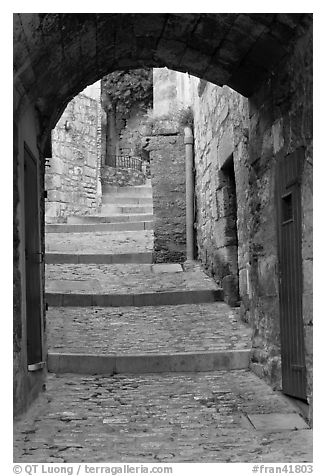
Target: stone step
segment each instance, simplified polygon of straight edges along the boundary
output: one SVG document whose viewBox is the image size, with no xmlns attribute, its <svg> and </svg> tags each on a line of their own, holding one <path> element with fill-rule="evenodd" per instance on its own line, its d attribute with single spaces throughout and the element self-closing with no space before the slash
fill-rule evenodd
<svg viewBox="0 0 326 476">
<path fill-rule="evenodd" d="M 207 289 L 180 291 L 171 291 L 140 293 L 134 294 L 130 293 L 126 294 L 112 294 L 76 293 L 67 291 L 65 292 L 57 292 L 52 289 L 65 286 L 63 281 L 48 281 L 48 292 L 46 292 L 46 301 L 49 306 L 64 307 L 68 306 L 77 307 L 86 307 L 90 306 L 109 307 L 136 306 L 134 307 L 189 304 L 206 303 L 219 301 L 223 301 L 223 293 L 222 289 Z"/>
<path fill-rule="evenodd" d="M 103 194 L 102 197 L 102 203 L 110 205 L 109 204 L 118 206 L 123 205 L 152 205 L 153 201 L 152 196 L 147 196 L 143 197 L 130 195 L 131 196 L 125 196 L 121 194 Z"/>
<path fill-rule="evenodd" d="M 145 354 L 123 355 L 110 354 L 104 355 L 57 353 L 48 353 L 48 371 L 55 373 L 100 374 L 104 375 L 123 374 L 137 374 L 152 373 L 175 372 L 203 372 L 221 370 L 232 370 L 247 369 L 249 365 L 250 350 L 247 349 L 243 350 L 231 350 L 212 352 L 206 352 L 163 354 Z"/>
<path fill-rule="evenodd" d="M 97 254 L 75 253 L 46 253 L 45 260 L 46 264 L 61 264 L 65 263 L 78 264 L 126 264 L 133 263 L 148 264 L 152 263 L 153 258 L 153 254 L 150 252 L 146 252 L 142 253 L 131 253 L 109 254 Z"/>
<path fill-rule="evenodd" d="M 110 194 L 116 194 L 120 196 L 128 196 L 147 197 L 151 197 L 152 195 L 152 186 L 150 185 L 136 186 L 132 186 L 120 187 L 109 185 L 104 184 L 103 186 L 102 184 L 102 195 Z"/>
<path fill-rule="evenodd" d="M 147 222 L 153 220 L 153 215 L 144 213 L 128 214 L 119 214 L 113 215 L 115 214 L 108 215 L 100 214 L 102 215 L 84 216 L 69 216 L 67 219 L 67 225 L 80 224 L 112 223 L 133 222 Z"/>
<path fill-rule="evenodd" d="M 102 206 L 101 210 L 101 214 L 111 214 L 109 215 L 118 214 L 152 214 L 153 212 L 153 206 L 151 205 L 122 205 L 106 204 Z"/>
<path fill-rule="evenodd" d="M 45 233 L 77 233 L 102 232 L 109 231 L 113 232 L 118 231 L 130 231 L 149 230 L 153 230 L 153 221 L 149 220 L 148 221 L 130 222 L 103 223 L 91 224 L 51 224 L 45 225 Z"/>
<path fill-rule="evenodd" d="M 81 354 L 117 354 L 122 355 L 145 354 L 162 354 L 210 352 L 251 349 L 252 329 L 241 321 L 238 310 L 230 308 L 225 302 L 214 302 L 212 303 L 188 304 L 174 306 L 120 307 L 51 307 L 47 310 L 48 352 L 53 352 Z"/>
</svg>

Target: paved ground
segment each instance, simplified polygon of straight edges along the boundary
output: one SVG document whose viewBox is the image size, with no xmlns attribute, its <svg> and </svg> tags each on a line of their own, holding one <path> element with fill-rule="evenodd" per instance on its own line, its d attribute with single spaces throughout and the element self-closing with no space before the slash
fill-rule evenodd
<svg viewBox="0 0 326 476">
<path fill-rule="evenodd" d="M 70 308 L 58 307 L 50 308 L 47 314 L 48 344 L 50 352 L 59 352 L 95 354 L 120 353 L 118 354 L 186 352 L 230 350 L 251 348 L 251 329 L 243 324 L 237 316 L 237 311 L 232 309 L 224 303 L 212 303 L 210 304 L 199 304 L 171 306 L 128 307 L 112 308 Z"/>
<path fill-rule="evenodd" d="M 21 462 L 217 462 L 312 462 L 312 433 L 287 400 L 248 370 L 210 372 L 116 375 L 111 376 L 95 375 L 49 374 L 46 390 L 25 416 L 14 425 L 14 462 Z M 87 307 L 51 308 L 48 313 L 49 349 L 57 352 L 86 353 L 162 353 L 250 348 L 250 330 L 240 322 L 236 312 L 223 303 L 189 305 L 106 308 Z M 197 267 L 190 266 L 186 272 L 165 272 L 150 265 L 67 265 L 46 265 L 48 285 L 69 290 L 69 280 L 72 291 L 85 285 L 85 292 L 128 293 L 158 292 L 170 290 L 215 289 L 217 285 Z M 65 234 L 48 234 L 47 239 L 47 250 L 52 252 L 81 253 L 123 253 L 152 251 L 152 232 L 127 232 L 123 233 Z"/>
<path fill-rule="evenodd" d="M 153 231 L 149 230 L 145 231 L 107 232 L 79 233 L 48 233 L 46 236 L 46 245 L 45 243 L 46 252 L 65 253 L 95 253 L 99 254 L 106 253 L 122 253 L 151 252 L 153 249 Z"/>
<path fill-rule="evenodd" d="M 63 376 L 49 375 L 46 393 L 27 418 L 14 426 L 14 462 L 210 462 L 312 462 L 312 434 L 310 429 L 271 431 L 267 428 L 257 431 L 247 418 L 246 414 L 282 414 L 281 419 L 294 416 L 292 406 L 257 377 L 248 371 L 221 371 L 208 373 L 172 374 L 138 376 L 118 375 L 112 377 L 67 375 Z"/>
<path fill-rule="evenodd" d="M 200 290 L 217 289 L 216 283 L 201 270 L 197 267 L 184 272 L 154 272 L 151 264 L 122 264 L 116 265 L 94 264 L 46 264 L 46 279 L 47 281 L 46 290 L 50 292 L 68 292 L 90 293 L 99 294 L 103 293 L 110 294 L 142 293 L 166 291 Z"/>
</svg>

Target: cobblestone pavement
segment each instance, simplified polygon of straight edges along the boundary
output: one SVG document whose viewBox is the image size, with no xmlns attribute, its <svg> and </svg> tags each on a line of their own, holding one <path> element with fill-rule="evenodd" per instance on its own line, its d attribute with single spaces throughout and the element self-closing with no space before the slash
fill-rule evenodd
<svg viewBox="0 0 326 476">
<path fill-rule="evenodd" d="M 281 395 L 272 391 L 270 387 L 249 371 L 221 371 L 208 373 L 168 374 L 138 376 L 118 375 L 111 377 L 98 376 L 49 375 L 46 391 L 24 419 L 14 424 L 14 462 L 21 462 L 181 462 L 312 462 L 312 432 L 308 429 L 292 431 L 288 430 L 273 432 L 267 429 L 257 431 L 247 419 L 246 414 L 293 413 L 294 409 Z"/>
<path fill-rule="evenodd" d="M 153 231 L 149 230 L 148 231 L 104 232 L 82 233 L 50 233 L 46 234 L 46 239 L 45 246 L 46 252 L 61 253 L 107 254 L 118 253 L 131 253 L 151 252 L 153 249 Z"/>
<path fill-rule="evenodd" d="M 126 307 L 114 308 L 70 308 L 58 307 L 50 308 L 47 314 L 48 346 L 50 351 L 75 353 L 100 354 L 116 353 L 120 354 L 213 351 L 251 348 L 251 329 L 243 324 L 237 315 L 237 310 L 231 308 L 224 303 L 212 303 L 171 306 Z"/>
<path fill-rule="evenodd" d="M 295 411 L 288 401 L 248 370 L 190 373 L 174 373 L 135 375 L 93 376 L 67 374 L 61 375 L 49 374 L 46 390 L 23 418 L 14 424 L 14 462 L 161 462 L 307 462 L 312 460 L 312 435 L 310 429 L 273 431 L 268 426 L 263 430 L 257 430 L 246 415 L 251 414 L 275 414 L 292 415 Z M 237 311 L 222 303 L 190 305 L 106 308 L 50 308 L 47 315 L 49 349 L 53 351 L 83 353 L 161 353 L 250 348 L 251 332 L 238 318 Z M 154 272 L 152 265 L 79 265 L 46 265 L 47 283 L 68 289 L 71 280 L 72 292 L 84 282 L 85 292 L 104 293 L 138 293 L 174 290 L 216 289 L 216 283 L 197 266 L 190 265 L 185 272 Z M 152 251 L 152 232 L 99 233 L 49 234 L 47 238 L 47 251 L 73 253 L 123 253 Z"/>
<path fill-rule="evenodd" d="M 76 292 L 76 286 L 79 293 L 105 293 L 110 294 L 141 293 L 180 290 L 184 290 L 217 289 L 216 283 L 201 270 L 197 267 L 184 272 L 171 273 L 167 272 L 161 273 L 154 273 L 151 264 L 122 264 L 116 265 L 94 264 L 47 264 L 46 269 L 47 291 Z"/>
</svg>

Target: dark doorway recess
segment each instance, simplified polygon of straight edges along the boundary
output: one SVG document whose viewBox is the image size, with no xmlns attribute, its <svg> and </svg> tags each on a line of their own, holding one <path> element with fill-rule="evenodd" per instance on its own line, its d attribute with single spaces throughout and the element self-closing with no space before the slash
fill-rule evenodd
<svg viewBox="0 0 326 476">
<path fill-rule="evenodd" d="M 36 159 L 25 144 L 24 153 L 24 196 L 25 218 L 25 258 L 26 280 L 26 308 L 27 342 L 27 362 L 30 370 L 35 370 L 35 364 L 41 364 L 42 360 L 42 338 L 41 301 L 40 267 L 42 262 L 42 255 L 40 247 L 39 218 L 37 167 Z"/>
<path fill-rule="evenodd" d="M 223 215 L 227 222 L 225 239 L 227 244 L 229 260 L 230 265 L 222 281 L 223 288 L 226 302 L 233 306 L 239 305 L 239 294 L 238 271 L 238 241 L 237 218 L 237 199 L 235 173 L 233 154 L 231 154 L 221 167 L 221 171 L 223 174 L 224 183 L 223 192 Z"/>
</svg>

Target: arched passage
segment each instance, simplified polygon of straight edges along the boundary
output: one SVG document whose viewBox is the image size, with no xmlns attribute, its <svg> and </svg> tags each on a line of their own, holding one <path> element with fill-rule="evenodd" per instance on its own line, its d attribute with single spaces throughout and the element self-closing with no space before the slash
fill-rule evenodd
<svg viewBox="0 0 326 476">
<path fill-rule="evenodd" d="M 28 374 L 26 370 L 26 352 L 23 347 L 26 331 L 24 282 L 26 273 L 24 261 L 25 247 L 24 221 L 25 215 L 21 202 L 24 192 L 24 145 L 26 144 L 33 155 L 40 160 L 41 170 L 38 183 L 39 197 L 43 192 L 42 160 L 47 154 L 47 143 L 49 135 L 69 100 L 85 87 L 112 71 L 146 66 L 153 67 L 166 66 L 175 70 L 187 72 L 218 85 L 228 85 L 243 95 L 251 98 L 250 151 L 249 161 L 252 165 L 250 180 L 254 191 L 257 179 L 261 180 L 267 162 L 276 160 L 278 154 L 288 153 L 301 146 L 305 146 L 305 160 L 311 155 L 311 63 L 308 58 L 311 51 L 311 14 L 235 14 L 14 14 L 14 84 L 15 92 L 14 113 L 14 188 L 15 224 L 14 228 L 15 250 L 15 364 L 17 371 L 15 402 L 18 411 L 25 407 L 40 386 L 42 378 Z M 265 291 L 260 280 L 259 254 L 262 249 L 253 241 L 251 251 L 254 293 L 250 298 L 254 304 Z M 257 234 L 256 223 L 253 218 L 252 235 Z M 38 218 L 42 217 L 42 199 Z"/>
<path fill-rule="evenodd" d="M 87 85 L 91 84 L 110 72 L 120 69 L 130 69 L 144 66 L 157 67 L 166 66 L 171 69 L 189 73 L 219 85 L 226 84 L 245 96 L 251 96 L 290 49 L 292 41 L 304 30 L 307 19 L 305 14 L 152 14 L 16 14 L 14 18 L 15 53 L 14 57 L 15 85 L 20 85 L 29 98 L 35 105 L 41 117 L 42 136 L 54 126 L 68 101 Z M 17 100 L 17 107 L 23 98 Z"/>
</svg>

